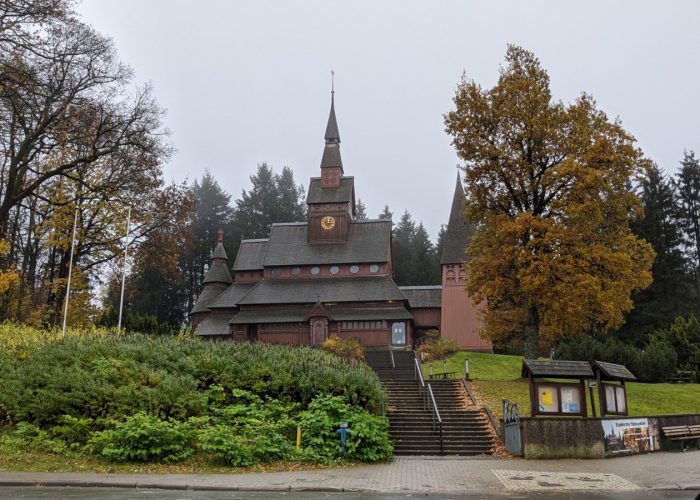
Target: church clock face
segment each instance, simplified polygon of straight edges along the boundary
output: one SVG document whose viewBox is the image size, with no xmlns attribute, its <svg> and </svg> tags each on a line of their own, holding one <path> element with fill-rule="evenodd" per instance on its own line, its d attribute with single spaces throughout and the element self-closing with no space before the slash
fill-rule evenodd
<svg viewBox="0 0 700 500">
<path fill-rule="evenodd" d="M 335 218 L 331 216 L 326 216 L 321 219 L 321 227 L 325 230 L 330 230 L 334 228 L 336 223 Z"/>
</svg>

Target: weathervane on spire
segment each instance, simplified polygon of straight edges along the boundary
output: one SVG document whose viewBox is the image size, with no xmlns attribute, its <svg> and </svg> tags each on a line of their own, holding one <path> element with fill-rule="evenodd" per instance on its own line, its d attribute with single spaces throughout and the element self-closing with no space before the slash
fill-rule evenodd
<svg viewBox="0 0 700 500">
<path fill-rule="evenodd" d="M 334 93 L 334 70 L 331 70 L 332 84 L 332 88 L 331 92 Z"/>
</svg>

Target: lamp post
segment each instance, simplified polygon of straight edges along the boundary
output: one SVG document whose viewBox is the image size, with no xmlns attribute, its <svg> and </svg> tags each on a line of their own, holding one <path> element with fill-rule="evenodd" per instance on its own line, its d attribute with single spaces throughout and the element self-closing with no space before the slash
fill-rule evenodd
<svg viewBox="0 0 700 500">
<path fill-rule="evenodd" d="M 74 248 L 75 244 L 77 223 L 78 213 L 78 208 L 76 205 L 75 211 L 70 254 L 69 265 L 69 269 L 67 285 L 64 308 L 64 313 L 62 329 L 62 338 L 66 338 L 65 337 L 67 322 L 68 305 L 69 303 L 72 273 L 72 269 L 74 254 Z"/>
</svg>

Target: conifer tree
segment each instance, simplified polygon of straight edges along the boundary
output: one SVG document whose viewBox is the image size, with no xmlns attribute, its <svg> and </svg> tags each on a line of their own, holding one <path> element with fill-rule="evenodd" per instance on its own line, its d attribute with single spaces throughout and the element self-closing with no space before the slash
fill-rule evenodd
<svg viewBox="0 0 700 500">
<path fill-rule="evenodd" d="M 694 151 L 684 152 L 684 158 L 681 162 L 681 168 L 673 182 L 677 191 L 679 203 L 679 221 L 685 237 L 685 243 L 692 265 L 697 293 L 700 295 L 700 161 L 695 156 Z"/>
<path fill-rule="evenodd" d="M 640 347 L 646 344 L 649 332 L 667 327 L 673 320 L 676 315 L 686 313 L 695 295 L 688 272 L 687 261 L 683 253 L 683 236 L 678 221 L 679 208 L 672 184 L 664 175 L 660 168 L 654 164 L 646 171 L 641 179 L 638 191 L 643 204 L 644 216 L 630 224 L 633 233 L 651 244 L 656 254 L 652 270 L 653 281 L 650 287 L 633 295 L 634 309 L 628 313 L 626 323 L 618 330 L 618 335 Z"/>
</svg>

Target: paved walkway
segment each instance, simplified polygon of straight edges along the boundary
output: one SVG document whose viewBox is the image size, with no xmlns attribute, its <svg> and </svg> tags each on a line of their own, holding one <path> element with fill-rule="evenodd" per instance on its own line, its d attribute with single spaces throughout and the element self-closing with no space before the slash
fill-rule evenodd
<svg viewBox="0 0 700 500">
<path fill-rule="evenodd" d="M 323 470 L 267 473 L 170 475 L 134 474 L 0 472 L 0 486 L 73 486 L 163 488 L 170 489 L 252 491 L 349 491 L 395 493 L 462 493 L 505 494 L 521 491 L 632 491 L 640 489 L 677 489 L 700 490 L 700 451 L 668 452 L 601 460 L 557 460 L 545 461 L 490 459 L 418 458 L 396 458 L 392 463 Z"/>
<path fill-rule="evenodd" d="M 397 458 L 391 463 L 322 470 L 241 474 L 107 474 L 81 473 L 7 472 L 0 471 L 0 486 L 100 486 L 207 490 L 270 491 L 354 491 L 392 493 L 474 493 L 495 494 L 522 491 L 632 491 L 638 489 L 675 489 L 700 490 L 700 451 L 666 452 L 601 460 L 511 460 L 483 458 L 461 459 L 435 457 Z"/>
</svg>

